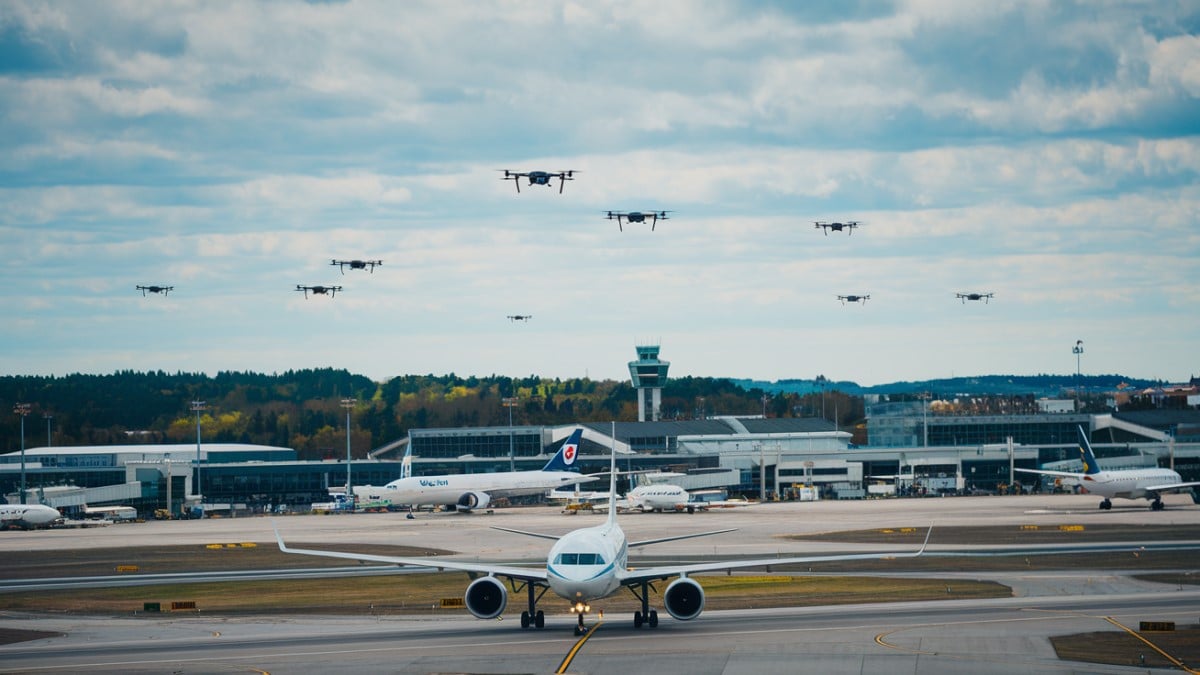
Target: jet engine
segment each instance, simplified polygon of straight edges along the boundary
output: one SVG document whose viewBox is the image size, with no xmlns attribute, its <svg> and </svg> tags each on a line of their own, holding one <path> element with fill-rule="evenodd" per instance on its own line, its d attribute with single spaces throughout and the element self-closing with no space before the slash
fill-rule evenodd
<svg viewBox="0 0 1200 675">
<path fill-rule="evenodd" d="M 689 578 L 682 577 L 669 584 L 663 596 L 664 607 L 672 617 L 678 620 L 688 620 L 696 618 L 704 608 L 705 596 L 702 587 L 695 581 Z"/>
<path fill-rule="evenodd" d="M 490 496 L 486 493 L 473 491 L 465 493 L 459 497 L 455 505 L 457 510 L 468 511 L 478 508 L 486 508 L 490 502 Z"/>
<path fill-rule="evenodd" d="M 507 604 L 507 592 L 503 583 L 491 576 L 478 578 L 469 585 L 464 596 L 466 607 L 474 616 L 480 619 L 492 619 L 503 613 Z"/>
</svg>

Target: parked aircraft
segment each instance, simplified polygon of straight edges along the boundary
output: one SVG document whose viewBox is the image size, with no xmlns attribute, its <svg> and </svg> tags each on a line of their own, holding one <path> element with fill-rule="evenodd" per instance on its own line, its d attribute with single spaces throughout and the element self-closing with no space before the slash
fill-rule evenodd
<svg viewBox="0 0 1200 675">
<path fill-rule="evenodd" d="M 0 528 L 6 528 L 16 526 L 28 529 L 49 525 L 62 518 L 61 514 L 58 510 L 46 505 L 36 504 L 0 504 Z"/>
<path fill-rule="evenodd" d="M 396 506 L 449 506 L 461 511 L 486 508 L 494 498 L 542 494 L 552 489 L 597 480 L 593 476 L 582 475 L 575 467 L 582 429 L 576 429 L 564 442 L 553 458 L 540 470 L 402 477 L 383 486 L 356 486 L 353 491 L 357 499 L 363 502 Z M 412 461 L 406 456 L 410 468 Z"/>
<path fill-rule="evenodd" d="M 675 619 L 684 621 L 696 618 L 704 608 L 705 592 L 691 574 L 735 569 L 819 562 L 914 557 L 923 554 L 928 540 L 916 551 L 787 557 L 654 566 L 632 569 L 628 565 L 628 549 L 660 543 L 713 535 L 733 531 L 728 529 L 686 534 L 629 542 L 617 521 L 616 496 L 616 454 L 614 449 L 610 465 L 609 510 L 605 524 L 573 530 L 561 536 L 497 527 L 493 529 L 556 541 L 548 553 L 545 568 L 539 569 L 483 562 L 401 557 L 296 548 L 288 547 L 276 529 L 278 546 L 282 552 L 334 558 L 460 571 L 477 576 L 465 590 L 465 606 L 477 618 L 492 619 L 501 615 L 507 607 L 508 590 L 501 578 L 506 579 L 515 593 L 525 592 L 528 607 L 521 615 L 521 628 L 544 628 L 545 614 L 535 606 L 548 589 L 571 604 L 571 611 L 579 616 L 575 634 L 585 633 L 584 619 L 593 601 L 608 597 L 623 588 L 628 589 L 642 604 L 633 617 L 634 628 L 658 627 L 658 613 L 649 607 L 651 584 L 676 577 L 662 592 L 664 609 Z"/>
<path fill-rule="evenodd" d="M 1098 508 L 1109 511 L 1112 507 L 1111 498 L 1152 500 L 1151 510 L 1163 510 L 1164 506 L 1161 500 L 1161 494 L 1199 488 L 1200 482 L 1183 482 L 1180 474 L 1171 469 L 1157 468 L 1134 469 L 1105 471 L 1100 468 L 1091 447 L 1087 434 L 1081 424 L 1078 428 L 1080 441 L 1079 450 L 1085 471 L 1081 473 L 1017 468 L 1016 471 L 1074 479 L 1088 492 L 1103 497 Z"/>
</svg>

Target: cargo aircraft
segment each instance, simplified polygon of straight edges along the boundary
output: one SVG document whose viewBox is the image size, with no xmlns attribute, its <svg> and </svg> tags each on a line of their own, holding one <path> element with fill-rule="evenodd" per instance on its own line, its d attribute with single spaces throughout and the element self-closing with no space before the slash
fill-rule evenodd
<svg viewBox="0 0 1200 675">
<path fill-rule="evenodd" d="M 1078 428 L 1080 442 L 1079 449 L 1083 465 L 1083 473 L 1016 468 L 1020 472 L 1046 475 L 1075 480 L 1087 492 L 1103 497 L 1099 505 L 1101 510 L 1111 510 L 1113 498 L 1152 500 L 1151 509 L 1156 511 L 1165 509 L 1160 494 L 1200 488 L 1200 482 L 1183 482 L 1179 473 L 1171 469 L 1155 468 L 1116 470 L 1101 470 L 1091 447 L 1087 434 L 1081 424 Z"/>
<path fill-rule="evenodd" d="M 363 554 L 288 547 L 276 529 L 278 546 L 282 552 L 352 560 L 466 572 L 474 578 L 465 591 L 465 606 L 474 616 L 481 619 L 493 619 L 500 616 L 507 607 L 509 589 L 526 595 L 527 609 L 521 613 L 521 628 L 544 628 L 545 613 L 537 608 L 538 601 L 549 591 L 569 602 L 578 619 L 575 634 L 585 633 L 584 620 L 594 601 L 609 597 L 623 588 L 628 589 L 642 604 L 633 617 L 634 628 L 657 627 L 659 620 L 657 611 L 649 606 L 652 585 L 677 576 L 662 592 L 663 606 L 672 617 L 683 622 L 698 617 L 704 608 L 705 596 L 703 587 L 689 575 L 705 572 L 819 562 L 915 557 L 923 553 L 930 537 L 927 532 L 923 546 L 916 551 L 787 557 L 662 565 L 633 569 L 628 564 L 629 550 L 653 544 L 714 535 L 732 531 L 727 529 L 676 535 L 629 542 L 617 521 L 616 494 L 616 449 L 611 458 L 608 515 L 604 524 L 577 529 L 561 535 L 539 533 L 500 527 L 491 528 L 554 541 L 543 569 L 480 562 Z M 581 432 L 577 429 L 564 448 Z"/>
<path fill-rule="evenodd" d="M 487 508 L 494 498 L 543 494 L 550 490 L 596 480 L 594 476 L 583 475 L 575 467 L 582 434 L 582 429 L 576 429 L 564 442 L 553 458 L 541 470 L 422 476 L 411 476 L 411 455 L 406 453 L 401 477 L 383 486 L 356 486 L 353 493 L 362 502 L 392 506 L 447 506 L 463 512 Z"/>
</svg>

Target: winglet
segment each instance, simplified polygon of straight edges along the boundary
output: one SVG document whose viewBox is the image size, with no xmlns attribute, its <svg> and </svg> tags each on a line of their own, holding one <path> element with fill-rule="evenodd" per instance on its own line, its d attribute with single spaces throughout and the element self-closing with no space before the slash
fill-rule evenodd
<svg viewBox="0 0 1200 675">
<path fill-rule="evenodd" d="M 927 531 L 927 533 L 923 543 L 919 550 L 914 554 L 914 557 L 922 555 L 925 551 L 927 547 L 930 540 L 933 529 L 933 524 L 931 523 Z"/>
<path fill-rule="evenodd" d="M 289 553 L 290 552 L 283 539 L 279 531 L 276 523 L 272 519 L 271 523 L 274 531 L 278 546 L 281 552 Z"/>
</svg>

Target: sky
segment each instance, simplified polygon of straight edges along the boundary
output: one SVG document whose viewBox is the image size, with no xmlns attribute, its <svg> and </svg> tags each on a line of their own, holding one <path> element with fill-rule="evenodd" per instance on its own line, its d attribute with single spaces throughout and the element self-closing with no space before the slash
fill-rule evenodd
<svg viewBox="0 0 1200 675">
<path fill-rule="evenodd" d="M 872 0 L 694 2 L 690 0 L 434 2 L 3 2 L 0 14 L 0 374 L 56 375 L 154 370 L 200 372 L 342 368 L 382 381 L 405 373 L 626 379 L 636 344 L 660 344 L 672 376 L 854 380 L 862 384 L 988 374 L 1092 373 L 1181 381 L 1200 374 L 1200 9 L 1195 2 Z M 504 181 L 503 171 L 577 171 L 563 190 Z M 655 228 L 607 220 L 609 211 L 671 211 Z M 375 271 L 339 270 L 333 259 L 382 259 Z M 822 231 L 814 221 L 862 221 L 852 233 Z M 297 293 L 297 285 L 341 285 L 335 297 Z M 989 302 L 962 302 L 962 292 L 994 293 Z M 174 286 L 170 294 L 142 294 L 137 285 Z M 865 303 L 841 303 L 850 294 L 871 296 Z"/>
</svg>

